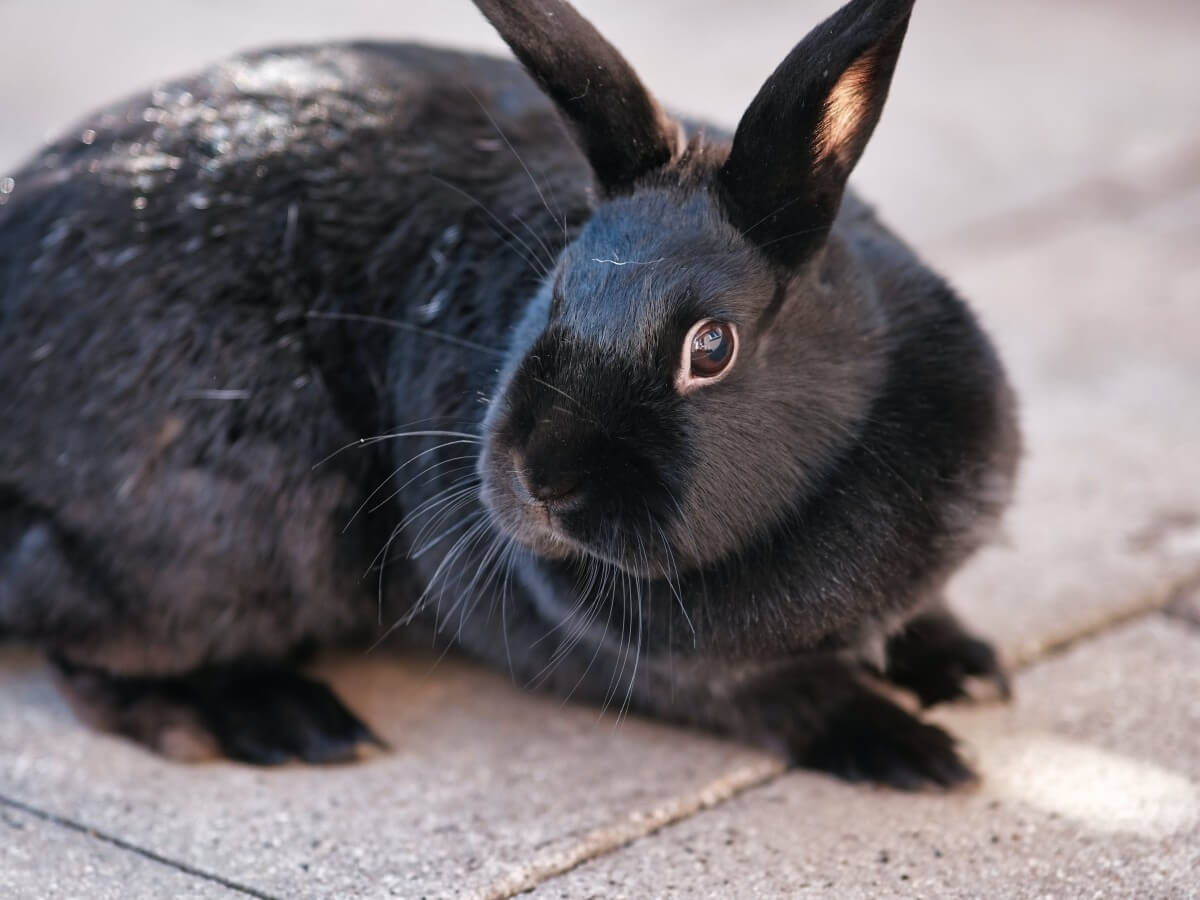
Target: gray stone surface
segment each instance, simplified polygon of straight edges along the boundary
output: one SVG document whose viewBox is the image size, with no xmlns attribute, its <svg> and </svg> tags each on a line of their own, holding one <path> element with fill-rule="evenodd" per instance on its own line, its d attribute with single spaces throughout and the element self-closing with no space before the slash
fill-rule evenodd
<svg viewBox="0 0 1200 900">
<path fill-rule="evenodd" d="M 358 660 L 331 665 L 325 674 L 395 749 L 390 754 L 350 767 L 263 770 L 223 763 L 187 766 L 165 762 L 121 740 L 91 733 L 74 720 L 34 657 L 9 654 L 0 673 L 0 794 L 278 897 L 486 896 L 494 883 L 520 887 L 530 878 L 607 849 L 779 771 L 779 763 L 734 746 L 630 719 L 619 725 L 587 708 L 565 708 L 556 700 L 519 694 L 504 679 L 445 661 L 430 675 L 431 661 Z"/>
<path fill-rule="evenodd" d="M 537 898 L 745 897 L 1184 898 L 1200 894 L 1200 636 L 1157 616 L 1088 643 L 1023 673 L 1017 681 L 1018 700 L 1012 709 L 955 710 L 941 717 L 973 746 L 985 778 L 978 789 L 958 794 L 906 795 L 844 785 L 817 776 L 791 774 L 542 885 L 532 895 Z"/>
<path fill-rule="evenodd" d="M 8 900 L 211 900 L 243 900 L 247 895 L 213 881 L 192 875 L 64 826 L 49 822 L 0 801 L 0 896 Z"/>
</svg>

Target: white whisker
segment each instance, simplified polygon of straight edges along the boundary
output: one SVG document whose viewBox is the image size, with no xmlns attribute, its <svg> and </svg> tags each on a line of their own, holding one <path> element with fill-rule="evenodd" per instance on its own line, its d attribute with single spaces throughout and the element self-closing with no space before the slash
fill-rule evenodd
<svg viewBox="0 0 1200 900">
<path fill-rule="evenodd" d="M 419 431 L 397 432 L 366 438 L 361 437 L 335 450 L 312 466 L 313 471 L 337 456 L 349 449 L 368 446 L 388 440 L 404 438 L 429 437 L 445 437 L 460 438 L 467 442 L 482 443 L 482 439 L 478 435 L 465 432 L 431 430 L 427 431 Z"/>
<path fill-rule="evenodd" d="M 533 248 L 506 224 L 481 201 L 469 192 L 455 184 L 431 172 L 426 172 L 426 176 L 452 190 L 477 206 L 499 226 L 528 252 L 531 258 L 527 260 L 540 278 L 546 278 L 549 272 L 545 262 L 539 258 Z M 514 215 L 520 223 L 530 230 L 524 221 Z M 532 266 L 535 261 L 538 266 Z"/>
<path fill-rule="evenodd" d="M 465 83 L 463 86 L 476 102 L 521 166 L 555 224 L 560 226 L 565 238 L 568 234 L 565 218 L 560 219 L 551 208 L 537 181 L 523 159 L 498 123 L 476 94 Z M 538 239 L 553 262 L 555 257 L 546 245 Z"/>
</svg>

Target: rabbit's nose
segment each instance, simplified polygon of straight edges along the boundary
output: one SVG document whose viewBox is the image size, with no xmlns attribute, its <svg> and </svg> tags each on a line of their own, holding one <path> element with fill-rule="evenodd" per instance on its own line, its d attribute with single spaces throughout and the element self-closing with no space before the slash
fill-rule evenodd
<svg viewBox="0 0 1200 900">
<path fill-rule="evenodd" d="M 579 495 L 583 477 L 577 470 L 547 461 L 530 460 L 517 451 L 512 451 L 512 458 L 515 486 L 520 497 L 527 502 L 537 502 L 550 506 L 566 505 Z"/>
</svg>

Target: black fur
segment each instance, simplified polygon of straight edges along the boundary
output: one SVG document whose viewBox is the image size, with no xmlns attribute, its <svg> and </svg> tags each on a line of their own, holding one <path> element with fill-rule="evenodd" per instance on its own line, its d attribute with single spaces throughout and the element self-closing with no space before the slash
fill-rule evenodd
<svg viewBox="0 0 1200 900">
<path fill-rule="evenodd" d="M 972 678 L 990 681 L 1000 697 L 1007 698 L 1011 691 L 1008 680 L 991 646 L 967 633 L 955 619 L 942 610 L 935 610 L 915 616 L 907 623 L 902 631 L 891 638 L 887 648 L 887 679 L 913 692 L 925 707 L 966 697 L 966 681 Z"/>
<path fill-rule="evenodd" d="M 196 747 L 210 739 L 227 758 L 259 765 L 274 765 L 295 759 L 318 764 L 353 761 L 360 744 L 384 745 L 358 718 L 348 712 L 329 688 L 281 667 L 242 665 L 195 670 L 184 676 L 152 678 L 115 676 L 59 659 L 55 661 L 60 684 L 68 697 L 85 716 L 102 709 L 108 717 L 93 723 L 168 753 Z"/>
<path fill-rule="evenodd" d="M 823 241 L 837 213 L 845 185 L 879 120 L 911 14 L 914 0 L 865 0 L 849 3 L 815 29 L 783 61 L 752 102 L 737 129 L 729 158 L 720 172 L 732 221 L 782 265 L 794 266 Z"/>
<path fill-rule="evenodd" d="M 668 119 L 621 55 L 565 0 L 537 0 L 515 3 L 504 0 L 476 0 L 476 6 L 487 16 L 565 118 L 586 155 L 599 186 L 611 194 L 629 190 L 643 173 L 666 165 L 679 150 L 680 129 Z"/>
<path fill-rule="evenodd" d="M 714 129 L 685 143 L 613 49 L 565 3 L 479 3 L 559 107 L 511 62 L 408 45 L 354 44 L 257 52 L 92 116 L 17 172 L 0 216 L 0 628 L 41 644 L 87 676 L 92 717 L 115 728 L 114 700 L 136 686 L 153 701 L 169 683 L 174 712 L 189 697 L 218 747 L 239 757 L 320 756 L 324 702 L 277 673 L 299 644 L 433 635 L 534 685 L 775 746 L 799 763 L 904 787 L 956 783 L 968 774 L 946 734 L 913 718 L 871 686 L 886 641 L 916 615 L 940 617 L 943 582 L 979 545 L 1007 502 L 1018 452 L 1012 401 L 996 356 L 963 303 L 842 186 L 879 115 L 909 6 L 857 0 L 811 35 L 770 80 L 730 144 Z M 255 703 L 294 710 L 309 743 L 252 729 L 254 752 L 235 753 L 239 728 L 215 724 L 221 685 L 245 684 L 246 672 L 265 672 Z M 737 327 L 739 355 L 724 381 L 681 395 L 674 382 L 689 326 L 712 317 Z M 958 664 L 947 641 L 916 628 L 903 637 L 893 678 L 922 692 L 921 660 L 928 649 L 942 695 L 980 668 Z M 838 100 L 863 104 L 834 128 L 811 112 L 838 84 L 837 66 L 863 85 Z M 778 193 L 780 211 L 766 240 L 749 219 Z M 820 235 L 780 249 L 801 214 Z M 580 99 L 576 82 L 589 64 L 608 74 Z M 136 737 L 161 749 L 152 718 L 139 713 Z M 559 115 L 571 122 L 584 153 L 566 138 Z"/>
</svg>

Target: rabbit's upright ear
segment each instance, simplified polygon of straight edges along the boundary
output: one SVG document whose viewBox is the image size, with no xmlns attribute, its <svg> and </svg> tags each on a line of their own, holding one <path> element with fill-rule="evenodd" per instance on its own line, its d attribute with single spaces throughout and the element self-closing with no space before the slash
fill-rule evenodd
<svg viewBox="0 0 1200 900">
<path fill-rule="evenodd" d="M 564 0 L 473 0 L 536 81 L 558 107 L 588 159 L 601 187 L 610 195 L 628 190 L 639 177 L 668 163 L 680 148 L 681 129 L 666 115 L 616 49 L 603 38 L 591 24 Z"/>
<path fill-rule="evenodd" d="M 848 176 L 858 160 L 880 116 L 912 10 L 913 0 L 853 0 L 809 33 L 770 76 L 739 123 L 728 160 L 720 172 L 719 185 L 733 223 L 772 258 L 786 267 L 795 264 L 825 238 L 837 213 Z"/>
</svg>

